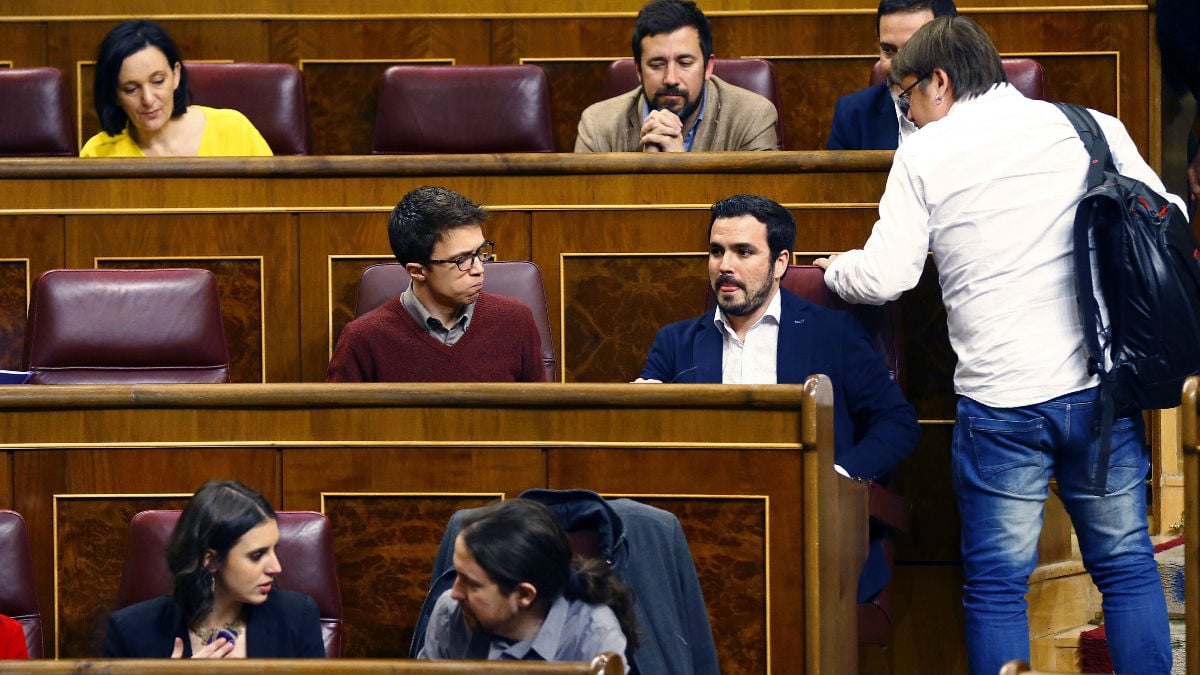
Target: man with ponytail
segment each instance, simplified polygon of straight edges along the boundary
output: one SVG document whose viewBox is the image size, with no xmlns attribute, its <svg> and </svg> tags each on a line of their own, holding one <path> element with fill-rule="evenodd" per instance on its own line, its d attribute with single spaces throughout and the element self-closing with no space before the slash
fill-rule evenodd
<svg viewBox="0 0 1200 675">
<path fill-rule="evenodd" d="M 419 658 L 500 660 L 589 661 L 601 652 L 631 653 L 636 645 L 633 602 L 627 590 L 613 576 L 607 562 L 573 558 L 567 535 L 551 510 L 538 502 L 521 498 L 499 502 L 468 512 L 454 543 L 453 564 L 457 575 L 453 587 L 440 595 L 429 621 Z"/>
</svg>

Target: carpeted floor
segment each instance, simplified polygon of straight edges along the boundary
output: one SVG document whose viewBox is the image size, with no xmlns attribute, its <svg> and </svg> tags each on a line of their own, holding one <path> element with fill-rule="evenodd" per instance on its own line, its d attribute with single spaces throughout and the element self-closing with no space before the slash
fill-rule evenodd
<svg viewBox="0 0 1200 675">
<path fill-rule="evenodd" d="M 1184 615 L 1184 571 L 1183 558 L 1184 554 L 1183 537 L 1161 543 L 1155 547 L 1155 555 L 1160 570 L 1170 618 L 1173 659 L 1172 675 L 1183 675 L 1186 662 L 1186 649 Z M 1113 673 L 1113 668 L 1106 644 L 1105 627 L 1101 626 L 1080 634 L 1079 649 L 1079 665 L 1081 673 Z"/>
</svg>

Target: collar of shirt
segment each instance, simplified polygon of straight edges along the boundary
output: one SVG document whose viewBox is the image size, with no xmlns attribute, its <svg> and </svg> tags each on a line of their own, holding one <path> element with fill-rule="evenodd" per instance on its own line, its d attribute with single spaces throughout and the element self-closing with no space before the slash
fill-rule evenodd
<svg viewBox="0 0 1200 675">
<path fill-rule="evenodd" d="M 511 644 L 502 638 L 493 637 L 488 660 L 510 659 L 515 660 L 553 660 L 561 640 L 564 627 L 568 614 L 568 601 L 560 595 L 553 603 L 537 633 L 532 638 Z"/>
<path fill-rule="evenodd" d="M 703 90 L 700 104 L 696 113 L 696 121 L 683 139 L 683 144 L 685 151 L 691 151 L 693 145 L 697 130 L 704 116 L 706 107 L 707 93 L 707 86 L 708 82 L 706 80 Z M 642 121 L 650 114 L 650 108 L 648 100 L 643 89 L 642 104 Z"/>
<path fill-rule="evenodd" d="M 475 308 L 475 303 L 465 305 L 460 311 L 458 318 L 448 328 L 430 313 L 418 299 L 410 286 L 401 294 L 401 303 L 419 327 L 448 345 L 452 345 L 465 334 Z"/>
<path fill-rule="evenodd" d="M 747 335 L 757 327 L 769 320 L 776 326 L 780 325 L 781 307 L 781 296 L 778 286 L 772 298 L 768 303 L 766 311 L 747 331 Z M 729 324 L 719 304 L 714 313 L 714 322 L 723 336 L 740 342 L 734 330 Z"/>
<path fill-rule="evenodd" d="M 777 364 L 781 306 L 781 296 L 777 290 L 763 315 L 745 332 L 745 340 L 740 340 L 719 309 L 715 320 L 722 335 L 722 384 L 772 384 L 778 381 Z"/>
</svg>

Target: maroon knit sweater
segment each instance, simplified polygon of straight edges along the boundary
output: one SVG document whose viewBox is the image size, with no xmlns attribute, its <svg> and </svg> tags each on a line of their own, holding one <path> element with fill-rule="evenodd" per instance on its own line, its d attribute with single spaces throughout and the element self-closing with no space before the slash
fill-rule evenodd
<svg viewBox="0 0 1200 675">
<path fill-rule="evenodd" d="M 419 327 L 404 307 L 398 296 L 347 324 L 339 338 L 328 368 L 327 382 L 545 382 L 539 335 L 529 307 L 510 297 L 481 293 L 476 302 L 474 313 L 465 333 L 454 345 L 448 346 Z"/>
</svg>

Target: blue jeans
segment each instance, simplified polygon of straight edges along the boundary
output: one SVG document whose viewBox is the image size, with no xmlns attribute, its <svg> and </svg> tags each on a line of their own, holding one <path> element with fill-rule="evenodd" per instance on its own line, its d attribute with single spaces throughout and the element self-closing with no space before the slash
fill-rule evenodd
<svg viewBox="0 0 1200 675">
<path fill-rule="evenodd" d="M 1141 415 L 1115 420 L 1105 496 L 1094 495 L 1092 475 L 1098 450 L 1099 407 L 1096 388 L 1068 394 L 1041 404 L 1014 408 L 993 408 L 960 396 L 952 445 L 953 478 L 962 522 L 961 544 L 965 575 L 964 602 L 968 660 L 975 675 L 995 674 L 1007 659 L 1029 660 L 1030 651 L 1026 596 L 1029 577 L 1037 563 L 1037 546 L 1051 473 L 1057 478 L 1059 493 L 1077 533 L 1082 560 L 1101 593 L 1109 652 L 1117 673 L 1170 673 L 1171 656 L 1165 599 L 1148 534 L 1144 480 L 1149 469 Z"/>
</svg>

